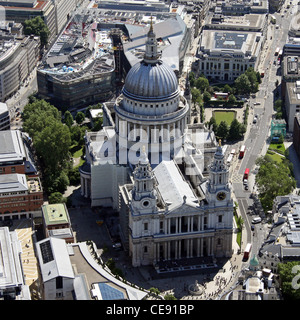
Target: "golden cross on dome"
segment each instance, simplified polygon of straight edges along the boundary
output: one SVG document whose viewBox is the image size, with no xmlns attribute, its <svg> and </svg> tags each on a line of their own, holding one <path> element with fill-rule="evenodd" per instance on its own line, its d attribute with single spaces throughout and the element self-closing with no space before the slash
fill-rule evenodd
<svg viewBox="0 0 300 320">
<path fill-rule="evenodd" d="M 219 139 L 219 145 L 221 148 L 221 139 Z"/>
</svg>

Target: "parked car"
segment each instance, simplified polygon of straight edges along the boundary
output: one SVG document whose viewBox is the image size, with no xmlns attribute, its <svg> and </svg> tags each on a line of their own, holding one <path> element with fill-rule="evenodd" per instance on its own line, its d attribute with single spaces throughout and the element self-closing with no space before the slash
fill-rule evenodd
<svg viewBox="0 0 300 320">
<path fill-rule="evenodd" d="M 263 220 L 259 217 L 254 218 L 251 222 L 253 224 L 259 223 Z"/>
<path fill-rule="evenodd" d="M 116 243 L 113 245 L 113 249 L 117 250 L 121 250 L 122 248 L 122 247 L 121 243 Z"/>
</svg>

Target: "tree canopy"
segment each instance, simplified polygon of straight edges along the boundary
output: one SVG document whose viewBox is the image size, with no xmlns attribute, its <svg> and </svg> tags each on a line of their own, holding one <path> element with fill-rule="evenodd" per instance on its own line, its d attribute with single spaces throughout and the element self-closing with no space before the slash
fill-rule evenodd
<svg viewBox="0 0 300 320">
<path fill-rule="evenodd" d="M 296 182 L 293 176 L 290 168 L 288 164 L 288 160 L 280 162 L 273 161 L 270 157 L 264 157 L 257 158 L 256 162 L 260 167 L 258 172 L 256 176 L 256 182 L 258 189 L 259 197 L 263 207 L 266 211 L 272 209 L 273 201 L 276 197 L 276 196 L 289 194 L 296 186 Z"/>
<path fill-rule="evenodd" d="M 300 289 L 299 291 L 300 286 L 299 279 L 300 275 L 299 274 L 300 270 L 299 265 L 299 261 L 291 261 L 293 262 L 279 263 L 278 266 L 278 273 L 280 277 L 281 283 L 281 287 L 284 299 L 289 300 L 299 300 L 300 298 Z"/>
<path fill-rule="evenodd" d="M 41 43 L 42 46 L 46 45 L 48 41 L 48 38 L 50 33 L 48 28 L 43 20 L 40 16 L 37 16 L 37 17 L 27 20 L 25 20 L 24 25 L 24 34 L 26 35 L 30 35 L 32 34 L 40 37 Z"/>
<path fill-rule="evenodd" d="M 64 170 L 68 170 L 70 158 L 69 150 L 71 143 L 71 136 L 69 127 L 61 122 L 61 114 L 54 106 L 43 100 L 34 99 L 32 102 L 26 105 L 22 116 L 24 122 L 23 127 L 32 139 L 35 150 L 40 162 L 44 175 L 44 185 L 47 191 L 51 193 L 53 190 L 63 192 L 66 187 L 65 174 Z"/>
<path fill-rule="evenodd" d="M 259 72 L 257 72 L 251 67 L 248 68 L 248 69 L 235 80 L 235 85 L 237 92 L 241 94 L 245 94 L 254 93 L 258 91 L 258 87 L 261 80 Z"/>
<path fill-rule="evenodd" d="M 216 134 L 217 137 L 223 140 L 226 139 L 227 139 L 228 134 L 229 130 L 228 125 L 226 121 L 221 121 L 219 125 L 218 126 Z"/>
</svg>

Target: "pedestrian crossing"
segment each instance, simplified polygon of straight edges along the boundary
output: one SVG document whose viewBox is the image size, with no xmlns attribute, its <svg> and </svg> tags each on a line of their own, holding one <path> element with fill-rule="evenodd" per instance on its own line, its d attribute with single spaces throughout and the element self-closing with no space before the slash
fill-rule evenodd
<svg viewBox="0 0 300 320">
<path fill-rule="evenodd" d="M 233 173 L 231 177 L 231 182 L 234 183 L 242 183 L 243 179 L 243 175 L 238 173 Z"/>
</svg>

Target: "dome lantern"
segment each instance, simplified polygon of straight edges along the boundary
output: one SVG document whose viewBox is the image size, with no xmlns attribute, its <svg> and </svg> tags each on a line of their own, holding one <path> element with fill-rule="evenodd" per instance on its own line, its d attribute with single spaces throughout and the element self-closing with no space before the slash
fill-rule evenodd
<svg viewBox="0 0 300 320">
<path fill-rule="evenodd" d="M 153 30 L 153 26 L 152 17 L 151 15 L 151 19 L 150 28 L 147 37 L 146 45 L 146 49 L 144 57 L 144 61 L 151 64 L 153 63 L 157 63 L 159 56 L 157 48 L 157 44 L 156 35 Z"/>
</svg>

